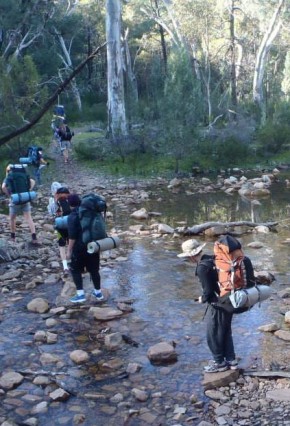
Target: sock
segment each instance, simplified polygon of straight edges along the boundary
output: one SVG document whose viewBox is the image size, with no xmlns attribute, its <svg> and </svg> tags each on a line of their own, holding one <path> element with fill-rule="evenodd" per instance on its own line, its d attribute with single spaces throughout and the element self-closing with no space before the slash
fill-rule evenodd
<svg viewBox="0 0 290 426">
<path fill-rule="evenodd" d="M 80 296 L 84 296 L 84 290 L 77 290 L 77 295 Z"/>
<path fill-rule="evenodd" d="M 97 295 L 99 295 L 101 293 L 101 289 L 94 289 L 94 293 Z"/>
<path fill-rule="evenodd" d="M 68 269 L 68 264 L 67 260 L 62 260 L 63 268 L 64 270 Z"/>
<path fill-rule="evenodd" d="M 36 233 L 32 233 L 32 240 L 36 240 Z"/>
</svg>

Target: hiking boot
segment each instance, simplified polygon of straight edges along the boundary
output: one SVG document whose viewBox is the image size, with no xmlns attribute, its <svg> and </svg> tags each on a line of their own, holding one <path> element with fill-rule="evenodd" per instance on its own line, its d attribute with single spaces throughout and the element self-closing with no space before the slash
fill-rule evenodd
<svg viewBox="0 0 290 426">
<path fill-rule="evenodd" d="M 239 362 L 235 359 L 230 361 L 227 360 L 226 362 L 228 366 L 231 370 L 237 370 L 239 368 L 238 363 Z"/>
<path fill-rule="evenodd" d="M 77 294 L 71 298 L 70 301 L 70 302 L 75 303 L 82 303 L 86 301 L 85 295 L 79 295 Z"/>
<path fill-rule="evenodd" d="M 214 361 L 211 361 L 208 365 L 204 367 L 204 371 L 208 373 L 212 373 L 221 372 L 228 370 L 229 368 L 228 364 L 226 362 L 218 363 Z"/>
<path fill-rule="evenodd" d="M 104 297 L 101 291 L 95 291 L 95 289 L 92 293 L 95 298 L 99 301 L 105 300 L 104 299 Z"/>
<path fill-rule="evenodd" d="M 63 273 L 63 277 L 66 278 L 68 277 L 70 272 L 69 269 L 64 269 Z"/>
</svg>

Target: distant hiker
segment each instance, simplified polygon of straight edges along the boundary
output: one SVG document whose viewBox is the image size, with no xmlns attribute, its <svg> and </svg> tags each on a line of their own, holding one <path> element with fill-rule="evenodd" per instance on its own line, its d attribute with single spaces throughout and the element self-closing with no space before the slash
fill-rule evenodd
<svg viewBox="0 0 290 426">
<path fill-rule="evenodd" d="M 212 373 L 225 371 L 229 369 L 238 369 L 238 364 L 235 353 L 231 327 L 232 323 L 233 314 L 244 312 L 249 308 L 240 308 L 235 311 L 228 297 L 220 298 L 220 289 L 218 281 L 218 274 L 215 263 L 215 255 L 202 254 L 205 244 L 200 245 L 195 239 L 185 241 L 182 245 L 182 253 L 178 257 L 187 259 L 196 264 L 196 273 L 202 286 L 203 293 L 199 300 L 200 303 L 207 303 L 206 315 L 207 323 L 207 344 L 213 356 L 213 360 L 208 365 L 204 367 L 205 372 Z M 247 278 L 254 285 L 255 281 L 252 264 L 249 258 L 245 258 L 247 274 Z M 240 245 L 239 240 L 234 239 L 239 247 Z"/>
<path fill-rule="evenodd" d="M 60 218 L 65 217 L 69 215 L 71 211 L 70 206 L 68 202 L 68 197 L 70 193 L 67 187 L 58 182 L 53 182 L 51 186 L 51 192 L 52 196 L 49 200 L 48 211 L 54 218 Z M 64 277 L 68 276 L 69 272 L 66 251 L 66 247 L 68 244 L 68 234 L 67 227 L 58 227 L 56 224 L 55 227 L 57 233 L 58 243 L 60 255 L 62 261 L 63 269 L 63 273 Z"/>
<path fill-rule="evenodd" d="M 41 183 L 41 169 L 44 167 L 49 165 L 49 161 L 48 163 L 43 157 L 43 151 L 42 147 L 34 146 L 32 146 L 28 148 L 28 150 L 27 157 L 31 159 L 31 164 L 35 169 L 34 174 L 36 181 L 39 186 Z"/>
<path fill-rule="evenodd" d="M 69 150 L 71 147 L 71 141 L 74 134 L 74 132 L 71 132 L 70 128 L 64 123 L 62 123 L 58 129 L 57 134 L 60 139 L 60 145 L 62 154 L 64 158 L 64 162 L 68 164 Z"/>
<path fill-rule="evenodd" d="M 6 195 L 10 197 L 14 194 L 20 194 L 25 193 L 31 191 L 34 187 L 35 181 L 29 177 L 25 170 L 25 167 L 21 165 L 18 166 L 8 165 L 6 169 L 6 176 L 2 184 L 2 190 Z M 31 214 L 31 206 L 30 201 L 19 204 L 15 204 L 10 198 L 9 207 L 9 213 L 11 236 L 11 241 L 15 242 L 16 234 L 16 216 L 22 213 L 29 226 L 32 237 L 32 243 L 37 244 L 38 242 L 36 236 L 35 224 L 34 223 Z"/>
<path fill-rule="evenodd" d="M 100 263 L 100 256 L 99 252 L 89 254 L 87 251 L 87 246 L 83 241 L 83 234 L 79 216 L 79 207 L 81 203 L 80 197 L 76 194 L 70 194 L 68 197 L 68 201 L 71 207 L 72 211 L 68 217 L 68 233 L 69 241 L 67 253 L 67 259 L 70 260 L 70 268 L 73 280 L 76 286 L 77 291 L 75 296 L 74 296 L 69 300 L 73 303 L 81 303 L 86 301 L 86 299 L 83 287 L 83 279 L 82 275 L 85 271 L 89 272 L 94 285 L 93 296 L 96 301 L 102 301 L 104 297 L 101 291 L 101 280 L 99 271 Z"/>
</svg>

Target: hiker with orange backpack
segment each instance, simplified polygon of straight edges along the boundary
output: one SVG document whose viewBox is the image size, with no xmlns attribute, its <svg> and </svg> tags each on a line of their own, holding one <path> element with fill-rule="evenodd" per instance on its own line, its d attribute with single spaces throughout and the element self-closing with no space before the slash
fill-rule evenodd
<svg viewBox="0 0 290 426">
<path fill-rule="evenodd" d="M 188 259 L 193 263 L 197 265 L 196 270 L 196 274 L 201 282 L 203 293 L 199 298 L 199 303 L 207 303 L 207 307 L 205 315 L 207 320 L 207 344 L 213 356 L 213 360 L 208 365 L 204 367 L 204 371 L 208 373 L 215 373 L 238 368 L 238 363 L 236 359 L 232 334 L 232 322 L 233 314 L 247 311 L 249 307 L 235 309 L 231 303 L 229 297 L 231 291 L 226 283 L 221 283 L 219 279 L 219 275 L 216 257 L 218 257 L 218 252 L 221 245 L 225 251 L 233 252 L 237 249 L 242 257 L 244 275 L 245 285 L 249 287 L 255 285 L 255 279 L 252 264 L 249 258 L 243 256 L 241 250 L 241 245 L 239 241 L 233 237 L 227 235 L 221 237 L 215 245 L 215 255 L 202 254 L 205 244 L 200 245 L 197 241 L 193 239 L 185 241 L 182 245 L 183 252 L 177 257 Z M 226 268 L 229 274 L 232 274 L 232 266 Z"/>
</svg>

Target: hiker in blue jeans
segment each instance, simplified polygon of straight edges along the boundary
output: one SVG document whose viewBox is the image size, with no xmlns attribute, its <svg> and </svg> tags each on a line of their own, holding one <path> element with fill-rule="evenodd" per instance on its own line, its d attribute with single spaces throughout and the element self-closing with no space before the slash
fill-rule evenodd
<svg viewBox="0 0 290 426">
<path fill-rule="evenodd" d="M 83 279 L 82 275 L 85 271 L 89 272 L 94 286 L 92 294 L 96 301 L 102 301 L 104 297 L 101 290 L 101 280 L 99 271 L 100 263 L 100 256 L 99 252 L 89 254 L 87 251 L 87 245 L 82 242 L 82 230 L 78 212 L 81 201 L 80 197 L 76 194 L 70 194 L 68 197 L 68 202 L 72 210 L 68 217 L 68 237 L 69 239 L 67 251 L 67 260 L 70 261 L 70 269 L 73 280 L 76 286 L 76 294 L 69 300 L 73 303 L 82 303 L 86 301 L 85 293 L 83 287 Z"/>
<path fill-rule="evenodd" d="M 231 325 L 232 323 L 233 312 L 229 312 L 218 305 L 218 296 L 220 292 L 218 282 L 217 272 L 214 263 L 214 255 L 201 254 L 205 244 L 200 245 L 195 239 L 183 242 L 182 247 L 183 252 L 177 256 L 186 259 L 197 265 L 196 269 L 196 273 L 202 285 L 203 293 L 199 298 L 199 303 L 207 303 L 206 317 L 207 323 L 207 344 L 213 356 L 213 360 L 208 365 L 204 367 L 205 372 L 209 373 L 213 373 L 225 371 L 229 369 L 238 369 L 238 363 L 235 356 Z"/>
</svg>

